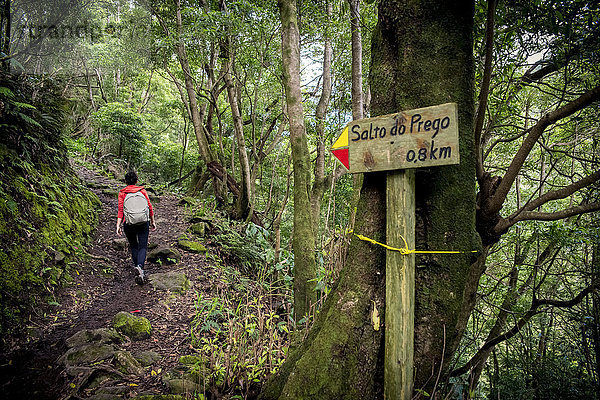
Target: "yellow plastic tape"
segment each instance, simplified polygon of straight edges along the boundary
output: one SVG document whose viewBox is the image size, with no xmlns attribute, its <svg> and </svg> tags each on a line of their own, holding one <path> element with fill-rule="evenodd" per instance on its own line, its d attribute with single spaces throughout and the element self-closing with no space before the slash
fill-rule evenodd
<svg viewBox="0 0 600 400">
<path fill-rule="evenodd" d="M 472 253 L 476 253 L 476 250 L 470 251 L 430 251 L 410 249 L 409 250 L 408 245 L 404 237 L 400 235 L 405 245 L 405 248 L 399 248 L 393 247 L 375 240 L 356 233 L 352 229 L 347 233 L 353 234 L 360 240 L 369 242 L 383 247 L 391 251 L 395 251 L 399 252 L 404 255 L 415 254 L 453 254 Z"/>
</svg>

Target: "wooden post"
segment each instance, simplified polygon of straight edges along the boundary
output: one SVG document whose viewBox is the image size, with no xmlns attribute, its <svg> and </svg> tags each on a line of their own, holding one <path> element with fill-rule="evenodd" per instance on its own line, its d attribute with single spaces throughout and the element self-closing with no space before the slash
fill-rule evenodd
<svg viewBox="0 0 600 400">
<path fill-rule="evenodd" d="M 386 294 L 385 331 L 384 400 L 411 400 L 413 387 L 414 322 L 415 254 L 404 255 L 394 251 L 388 251 L 386 257 Z M 415 243 L 415 175 L 412 169 L 388 171 L 387 175 L 387 202 L 386 241 L 388 245 L 398 248 L 405 248 L 404 238 L 409 249 L 414 249 Z"/>
<path fill-rule="evenodd" d="M 460 164 L 458 117 L 456 102 L 438 105 L 349 122 L 331 147 L 332 153 L 350 173 L 364 173 L 378 171 L 387 171 L 387 212 L 386 241 L 388 245 L 397 248 L 415 249 L 415 169 Z M 398 252 L 386 251 L 386 286 L 384 396 L 385 400 L 411 400 L 413 388 L 415 254 L 404 255 Z"/>
</svg>

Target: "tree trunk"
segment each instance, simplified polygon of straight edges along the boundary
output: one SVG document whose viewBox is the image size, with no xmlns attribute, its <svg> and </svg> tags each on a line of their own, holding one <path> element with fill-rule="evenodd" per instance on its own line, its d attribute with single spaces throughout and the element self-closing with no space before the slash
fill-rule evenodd
<svg viewBox="0 0 600 400">
<path fill-rule="evenodd" d="M 236 140 L 238 151 L 238 155 L 241 172 L 241 190 L 240 194 L 237 198 L 234 214 L 236 219 L 245 219 L 250 213 L 251 207 L 250 203 L 251 195 L 250 168 L 248 155 L 246 149 L 242 119 L 238 104 L 238 98 L 236 93 L 236 89 L 233 78 L 233 55 L 231 50 L 231 46 L 228 46 L 230 50 L 227 71 L 224 77 L 227 89 L 228 98 L 232 114 L 234 125 L 234 133 Z"/>
<path fill-rule="evenodd" d="M 352 112 L 353 120 L 362 119 L 364 115 L 364 101 L 362 85 L 362 40 L 360 20 L 360 0 L 348 0 L 350 8 L 351 41 L 352 57 L 352 87 L 351 91 L 352 97 Z M 362 174 L 353 174 L 353 194 L 351 199 L 350 216 L 348 225 L 349 229 L 353 229 L 355 220 L 357 207 L 360 197 L 360 188 L 364 179 Z"/>
<path fill-rule="evenodd" d="M 363 118 L 364 108 L 362 82 L 362 41 L 360 21 L 360 10 L 359 6 L 360 0 L 348 0 L 350 7 L 351 39 L 352 57 L 352 87 L 351 91 L 352 95 L 352 111 L 353 119 L 359 119 Z"/>
<path fill-rule="evenodd" d="M 89 71 L 86 63 L 85 58 L 82 57 L 82 62 L 85 72 L 86 88 L 87 86 L 88 94 L 93 113 L 94 112 L 98 111 L 98 109 L 95 103 L 94 96 L 90 80 Z"/>
<path fill-rule="evenodd" d="M 332 2 L 328 0 L 326 8 L 328 23 L 325 27 L 324 38 L 324 52 L 322 82 L 322 93 L 316 109 L 315 115 L 317 122 L 317 155 L 314 168 L 314 179 L 311 194 L 312 219 L 315 225 L 314 228 L 315 243 L 318 243 L 319 233 L 319 227 L 321 203 L 323 196 L 328 185 L 328 180 L 325 173 L 325 157 L 327 151 L 325 145 L 325 118 L 332 90 L 331 75 L 331 70 L 332 48 L 330 33 L 328 28 L 332 12 Z"/>
<path fill-rule="evenodd" d="M 353 238 L 349 249 L 348 260 L 335 287 L 331 291 L 310 332 L 299 348 L 292 352 L 277 374 L 264 387 L 260 399 L 374 399 L 383 397 L 383 352 L 383 327 L 375 329 L 371 321 L 374 305 L 382 317 L 385 300 L 385 254 L 383 248 Z M 385 175 L 381 173 L 366 174 L 361 194 L 356 229 L 365 235 L 380 241 L 385 241 L 383 234 L 386 224 Z"/>
<path fill-rule="evenodd" d="M 597 322 L 600 321 L 600 293 L 596 292 L 592 296 L 592 307 L 594 324 L 592 324 L 592 338 L 595 356 L 595 375 L 598 391 L 600 394 L 600 323 Z M 596 284 L 600 278 L 600 245 L 596 244 L 593 249 L 592 258 L 592 284 Z"/>
<path fill-rule="evenodd" d="M 472 37 L 474 5 L 473 0 L 449 1 L 422 0 L 406 4 L 402 1 L 390 0 L 379 4 L 379 23 L 373 37 L 371 77 L 372 99 L 371 108 L 373 116 L 449 102 L 456 102 L 458 106 L 459 124 L 460 165 L 417 170 L 416 185 L 416 248 L 426 250 L 472 250 L 481 247 L 475 229 L 475 160 L 473 130 L 473 78 Z M 418 257 L 416 277 L 415 340 L 415 389 L 423 389 L 432 395 L 440 367 L 443 378 L 464 330 L 459 317 L 470 267 L 475 261 L 471 253 L 457 255 L 436 254 Z"/>
<path fill-rule="evenodd" d="M 315 277 L 316 279 L 315 260 L 314 226 L 311 215 L 310 192 L 310 160 L 305 129 L 304 118 L 300 88 L 300 60 L 299 35 L 295 0 L 279 0 L 278 4 L 281 14 L 282 28 L 282 58 L 284 75 L 283 79 L 285 88 L 290 128 L 290 137 L 294 175 L 294 230 L 293 239 L 294 261 L 294 298 L 295 318 L 298 323 L 309 312 L 311 305 L 316 304 Z"/>
<path fill-rule="evenodd" d="M 215 159 L 210 150 L 208 140 L 206 136 L 199 110 L 193 81 L 185 47 L 182 36 L 183 32 L 181 9 L 181 4 L 180 0 L 174 0 L 176 7 L 176 22 L 177 26 L 176 49 L 177 56 L 183 71 L 185 87 L 189 104 L 189 111 L 197 141 L 200 155 L 203 161 L 207 164 Z"/>
<path fill-rule="evenodd" d="M 180 169 L 179 168 L 178 179 L 179 183 L 177 184 L 181 184 L 182 178 L 182 174 L 185 162 L 185 154 L 187 149 L 188 143 L 188 130 L 187 119 L 184 118 L 184 129 L 183 127 L 184 135 L 182 145 L 182 151 Z"/>
<path fill-rule="evenodd" d="M 533 395 L 533 400 L 543 400 L 544 398 L 543 394 L 544 392 L 541 387 L 543 383 L 543 374 L 545 366 L 548 336 L 552 330 L 553 320 L 553 312 L 551 311 L 547 314 L 542 314 L 540 317 L 540 333 L 537 335 L 539 339 L 537 350 L 535 354 L 533 365 L 532 383 Z M 549 322 L 545 322 L 549 319 Z"/>
<path fill-rule="evenodd" d="M 291 175 L 290 173 L 291 169 L 291 165 L 288 158 L 288 166 L 286 176 L 286 191 L 284 197 L 281 202 L 281 204 L 272 224 L 275 237 L 274 254 L 274 258 L 273 263 L 275 264 L 279 263 L 280 258 L 281 244 L 281 220 L 286 207 L 289 196 L 290 191 Z"/>
<path fill-rule="evenodd" d="M 11 0 L 4 0 L 0 8 L 0 32 L 1 36 L 0 45 L 0 52 L 4 53 L 3 58 L 10 55 L 11 22 L 12 21 L 11 10 Z M 1 68 L 5 72 L 10 72 L 10 61 L 7 59 L 3 59 Z"/>
</svg>

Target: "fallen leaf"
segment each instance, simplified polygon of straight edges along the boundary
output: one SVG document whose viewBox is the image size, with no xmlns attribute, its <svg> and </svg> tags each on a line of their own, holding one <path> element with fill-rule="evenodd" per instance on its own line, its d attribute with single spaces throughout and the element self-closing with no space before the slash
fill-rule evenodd
<svg viewBox="0 0 600 400">
<path fill-rule="evenodd" d="M 380 319 L 378 310 L 377 310 L 375 301 L 371 301 L 373 302 L 373 309 L 371 318 L 372 320 L 373 326 L 375 331 L 378 331 L 380 328 Z"/>
</svg>

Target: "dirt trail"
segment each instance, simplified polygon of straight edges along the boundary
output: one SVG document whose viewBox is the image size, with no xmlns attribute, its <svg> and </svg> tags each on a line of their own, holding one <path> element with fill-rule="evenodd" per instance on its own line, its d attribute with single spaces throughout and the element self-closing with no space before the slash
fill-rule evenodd
<svg viewBox="0 0 600 400">
<path fill-rule="evenodd" d="M 170 292 L 155 290 L 150 283 L 140 286 L 135 283 L 128 249 L 115 247 L 115 229 L 117 202 L 116 191 L 124 185 L 101 176 L 84 168 L 78 168 L 78 174 L 101 199 L 100 221 L 94 241 L 87 250 L 91 257 L 76 268 L 79 273 L 71 286 L 63 290 L 57 300 L 60 305 L 54 309 L 52 314 L 31 324 L 38 339 L 25 344 L 12 354 L 5 355 L 0 370 L 0 383 L 1 397 L 7 399 L 60 399 L 68 397 L 72 380 L 67 377 L 64 368 L 56 361 L 66 350 L 65 340 L 80 330 L 108 327 L 114 315 L 121 311 L 133 312 L 148 319 L 153 327 L 152 337 L 146 340 L 128 343 L 128 350 L 132 353 L 149 350 L 158 352 L 163 358 L 152 366 L 152 370 L 166 370 L 175 365 L 180 356 L 190 352 L 188 337 L 190 321 L 194 314 L 194 303 L 198 292 L 210 291 L 210 283 L 206 277 L 206 262 L 204 256 L 178 249 L 182 256 L 181 261 L 176 265 L 161 266 L 147 263 L 146 270 L 149 275 L 159 272 L 173 271 L 184 272 L 190 281 L 190 288 L 182 295 L 173 296 Z M 153 201 L 158 230 L 150 233 L 149 243 L 174 248 L 178 238 L 189 226 L 182 207 L 177 205 L 178 199 L 173 196 L 163 196 Z M 131 388 L 125 399 L 141 393 L 165 394 L 169 393 L 160 380 L 160 375 L 147 373 L 141 378 L 126 383 Z"/>
</svg>

